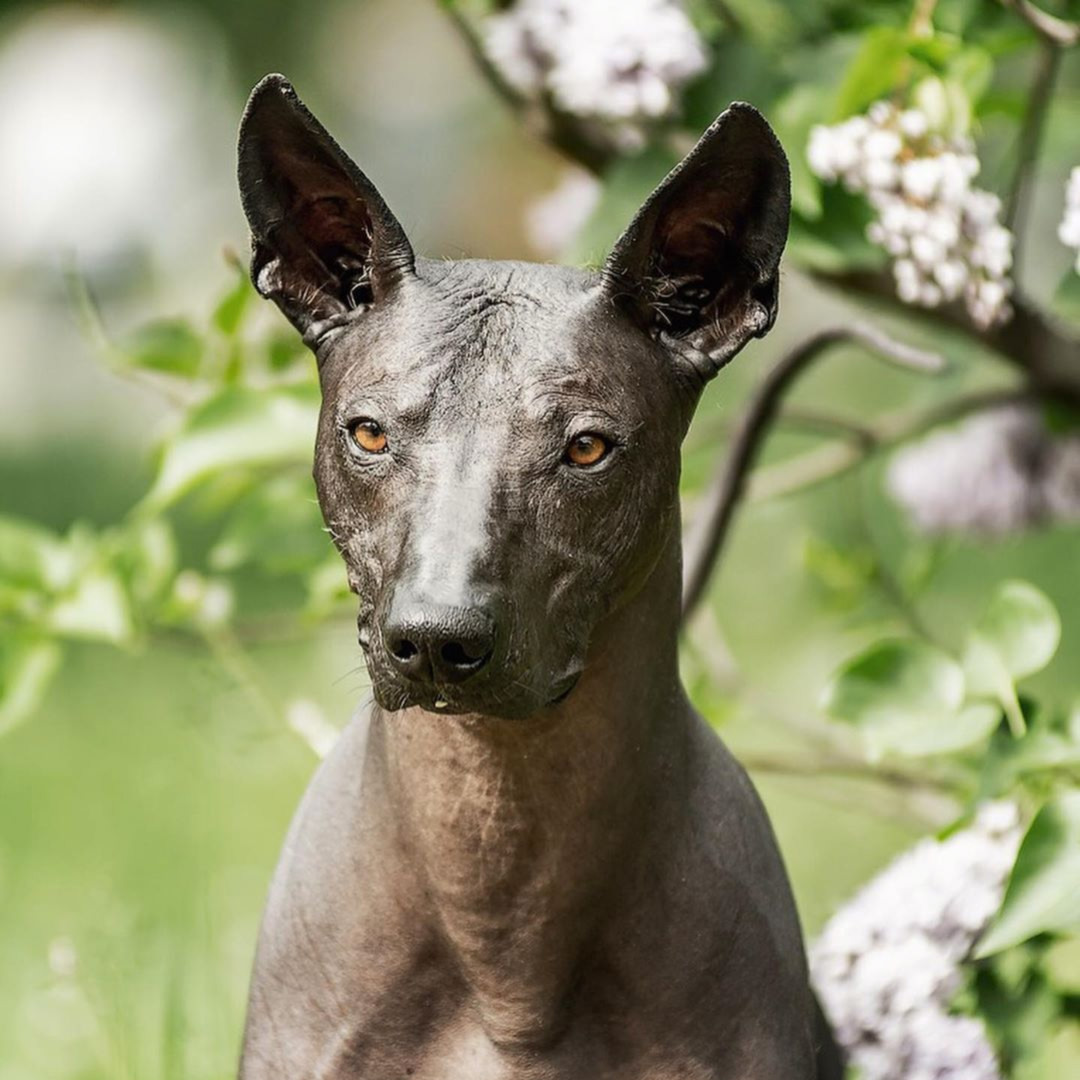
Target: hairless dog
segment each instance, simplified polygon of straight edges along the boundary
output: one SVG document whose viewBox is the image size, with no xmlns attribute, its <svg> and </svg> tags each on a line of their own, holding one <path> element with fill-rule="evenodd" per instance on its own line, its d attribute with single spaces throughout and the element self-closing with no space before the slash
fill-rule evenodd
<svg viewBox="0 0 1080 1080">
<path fill-rule="evenodd" d="M 322 512 L 359 600 L 358 630 L 374 693 L 316 775 L 294 820 L 271 889 L 256 956 L 241 1077 L 460 1080 L 826 1080 L 843 1071 L 811 995 L 794 901 L 767 817 L 746 775 L 687 700 L 676 667 L 680 600 L 680 445 L 705 383 L 748 342 L 773 326 L 790 203 L 788 161 L 767 122 L 748 104 L 731 105 L 642 207 L 599 272 L 513 262 L 419 259 L 383 198 L 278 75 L 256 87 L 240 127 L 239 184 L 253 239 L 252 277 L 260 294 L 275 301 L 316 355 L 323 400 L 313 468 Z"/>
</svg>

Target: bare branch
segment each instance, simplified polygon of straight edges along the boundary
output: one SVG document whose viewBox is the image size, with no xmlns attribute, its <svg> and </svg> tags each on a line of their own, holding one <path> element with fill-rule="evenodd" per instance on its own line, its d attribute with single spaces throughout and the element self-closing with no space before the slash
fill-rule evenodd
<svg viewBox="0 0 1080 1080">
<path fill-rule="evenodd" d="M 1012 404 L 1052 399 L 1058 396 L 1053 389 L 1023 386 L 974 393 L 957 397 L 914 416 L 907 414 L 881 419 L 873 425 L 856 425 L 840 419 L 834 426 L 837 431 L 848 436 L 847 441 L 835 441 L 787 461 L 755 471 L 749 480 L 746 495 L 748 502 L 758 502 L 794 494 L 836 478 L 861 465 L 874 454 L 897 447 L 939 426 L 975 413 Z"/>
<path fill-rule="evenodd" d="M 912 308 L 897 297 L 893 280 L 888 273 L 860 270 L 834 272 L 810 270 L 816 280 L 841 290 L 848 296 L 855 295 L 879 301 L 908 318 L 914 317 L 959 331 L 970 340 L 982 345 L 1018 369 L 1038 388 L 1052 389 L 1057 397 L 1075 406 L 1080 406 L 1080 339 L 1075 332 L 1048 316 L 1021 294 L 1013 296 L 1013 316 L 1003 325 L 981 331 L 973 325 L 962 305 L 952 304 L 932 309 Z"/>
<path fill-rule="evenodd" d="M 1027 0 L 1002 0 L 1003 5 L 1012 10 L 1030 26 L 1045 41 L 1059 48 L 1067 48 L 1080 44 L 1080 24 L 1063 20 L 1045 12 Z"/>
<path fill-rule="evenodd" d="M 514 109 L 522 109 L 526 103 L 524 96 L 504 78 L 497 66 L 492 62 L 484 46 L 482 38 L 477 29 L 456 3 L 446 3 L 441 5 L 468 51 L 474 64 L 502 100 Z"/>
<path fill-rule="evenodd" d="M 943 369 L 944 363 L 940 357 L 896 341 L 875 328 L 861 323 L 822 329 L 796 346 L 775 365 L 755 392 L 737 426 L 726 462 L 706 494 L 684 549 L 683 619 L 700 599 L 710 572 L 728 532 L 736 507 L 744 492 L 748 475 L 784 396 L 791 384 L 819 355 L 834 344 L 848 341 L 860 344 L 888 362 L 920 372 L 935 372 Z"/>
</svg>

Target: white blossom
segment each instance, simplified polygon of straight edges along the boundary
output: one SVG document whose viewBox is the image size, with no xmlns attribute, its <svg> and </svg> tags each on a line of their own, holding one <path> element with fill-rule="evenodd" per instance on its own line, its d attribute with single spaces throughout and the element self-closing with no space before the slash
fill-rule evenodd
<svg viewBox="0 0 1080 1080">
<path fill-rule="evenodd" d="M 949 1007 L 963 981 L 962 965 L 998 908 L 1020 840 L 1020 820 L 1015 804 L 1000 802 L 981 806 L 973 824 L 942 841 L 927 838 L 896 859 L 830 920 L 810 952 L 813 980 L 839 1042 L 864 1080 L 999 1080 L 1000 1071 L 981 1021 L 948 1013 Z"/>
<path fill-rule="evenodd" d="M 1065 207 L 1064 215 L 1058 229 L 1058 236 L 1062 244 L 1076 250 L 1076 270 L 1080 274 L 1080 165 L 1072 169 L 1066 188 Z"/>
<path fill-rule="evenodd" d="M 945 137 L 932 131 L 928 118 L 917 109 L 902 110 L 888 102 L 878 102 L 866 113 L 832 126 L 813 127 L 806 152 L 811 169 L 823 181 L 843 184 L 848 190 L 865 195 L 877 215 L 868 228 L 868 238 L 894 258 L 893 270 L 898 296 L 907 303 L 931 307 L 962 299 L 974 323 L 984 329 L 1009 318 L 1013 236 L 999 221 L 1001 202 L 996 195 L 971 186 L 980 165 L 969 140 Z"/>
<path fill-rule="evenodd" d="M 566 170 L 555 188 L 535 201 L 526 209 L 525 224 L 527 236 L 534 249 L 546 256 L 554 258 L 560 255 L 573 240 L 598 204 L 602 189 L 600 182 L 584 169 L 572 168 Z"/>
<path fill-rule="evenodd" d="M 950 429 L 938 431 L 895 454 L 887 472 L 887 488 L 921 532 L 928 534 L 962 533 L 986 536 L 1006 535 L 1046 521 L 1071 521 L 1080 519 L 1080 436 L 1052 436 L 1037 408 L 1013 406 L 983 412 Z"/>
<path fill-rule="evenodd" d="M 519 0 L 508 11 L 488 18 L 484 33 L 485 52 L 506 80 L 524 96 L 538 100 L 548 95 L 559 108 L 578 117 L 603 123 L 617 144 L 629 147 L 642 143 L 644 125 L 674 113 L 682 87 L 708 66 L 704 45 L 678 0 Z"/>
</svg>

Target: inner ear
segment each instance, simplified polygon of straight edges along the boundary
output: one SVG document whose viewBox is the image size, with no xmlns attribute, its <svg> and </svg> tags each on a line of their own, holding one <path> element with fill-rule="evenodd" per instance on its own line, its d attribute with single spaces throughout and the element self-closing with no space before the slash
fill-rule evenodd
<svg viewBox="0 0 1080 1080">
<path fill-rule="evenodd" d="M 253 92 L 241 125 L 239 148 L 239 180 L 243 204 L 252 232 L 252 276 L 259 293 L 274 300 L 303 333 L 314 324 L 382 300 L 413 267 L 413 252 L 401 227 L 371 183 L 305 107 L 282 76 L 268 76 Z"/>
<path fill-rule="evenodd" d="M 611 293 L 654 335 L 684 345 L 710 359 L 711 371 L 732 357 L 750 337 L 763 335 L 772 325 L 777 305 L 779 263 L 786 240 L 790 205 L 790 183 L 786 156 L 764 118 L 748 105 L 734 105 L 715 122 L 683 162 L 657 188 L 617 243 L 604 271 Z"/>
</svg>

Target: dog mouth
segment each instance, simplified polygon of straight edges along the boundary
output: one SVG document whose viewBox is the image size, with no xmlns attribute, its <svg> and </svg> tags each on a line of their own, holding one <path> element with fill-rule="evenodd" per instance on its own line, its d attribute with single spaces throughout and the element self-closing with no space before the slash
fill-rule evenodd
<svg viewBox="0 0 1080 1080">
<path fill-rule="evenodd" d="M 393 712 L 413 708 L 448 717 L 474 715 L 521 719 L 560 705 L 572 694 L 582 675 L 582 666 L 574 663 L 545 687 L 538 687 L 526 676 L 509 672 L 493 673 L 478 680 L 468 679 L 460 683 L 416 682 L 403 678 L 390 667 L 373 637 L 368 621 L 360 618 L 357 639 L 367 667 L 376 701 L 385 710 Z"/>
<path fill-rule="evenodd" d="M 520 681 L 508 678 L 506 688 L 489 685 L 473 689 L 465 685 L 411 685 L 394 676 L 371 673 L 375 699 L 386 711 L 398 711 L 415 707 L 436 715 L 449 717 L 474 715 L 516 720 L 523 720 L 540 712 L 559 706 L 572 694 L 582 676 L 579 669 L 557 680 L 546 692 L 526 690 Z"/>
</svg>

